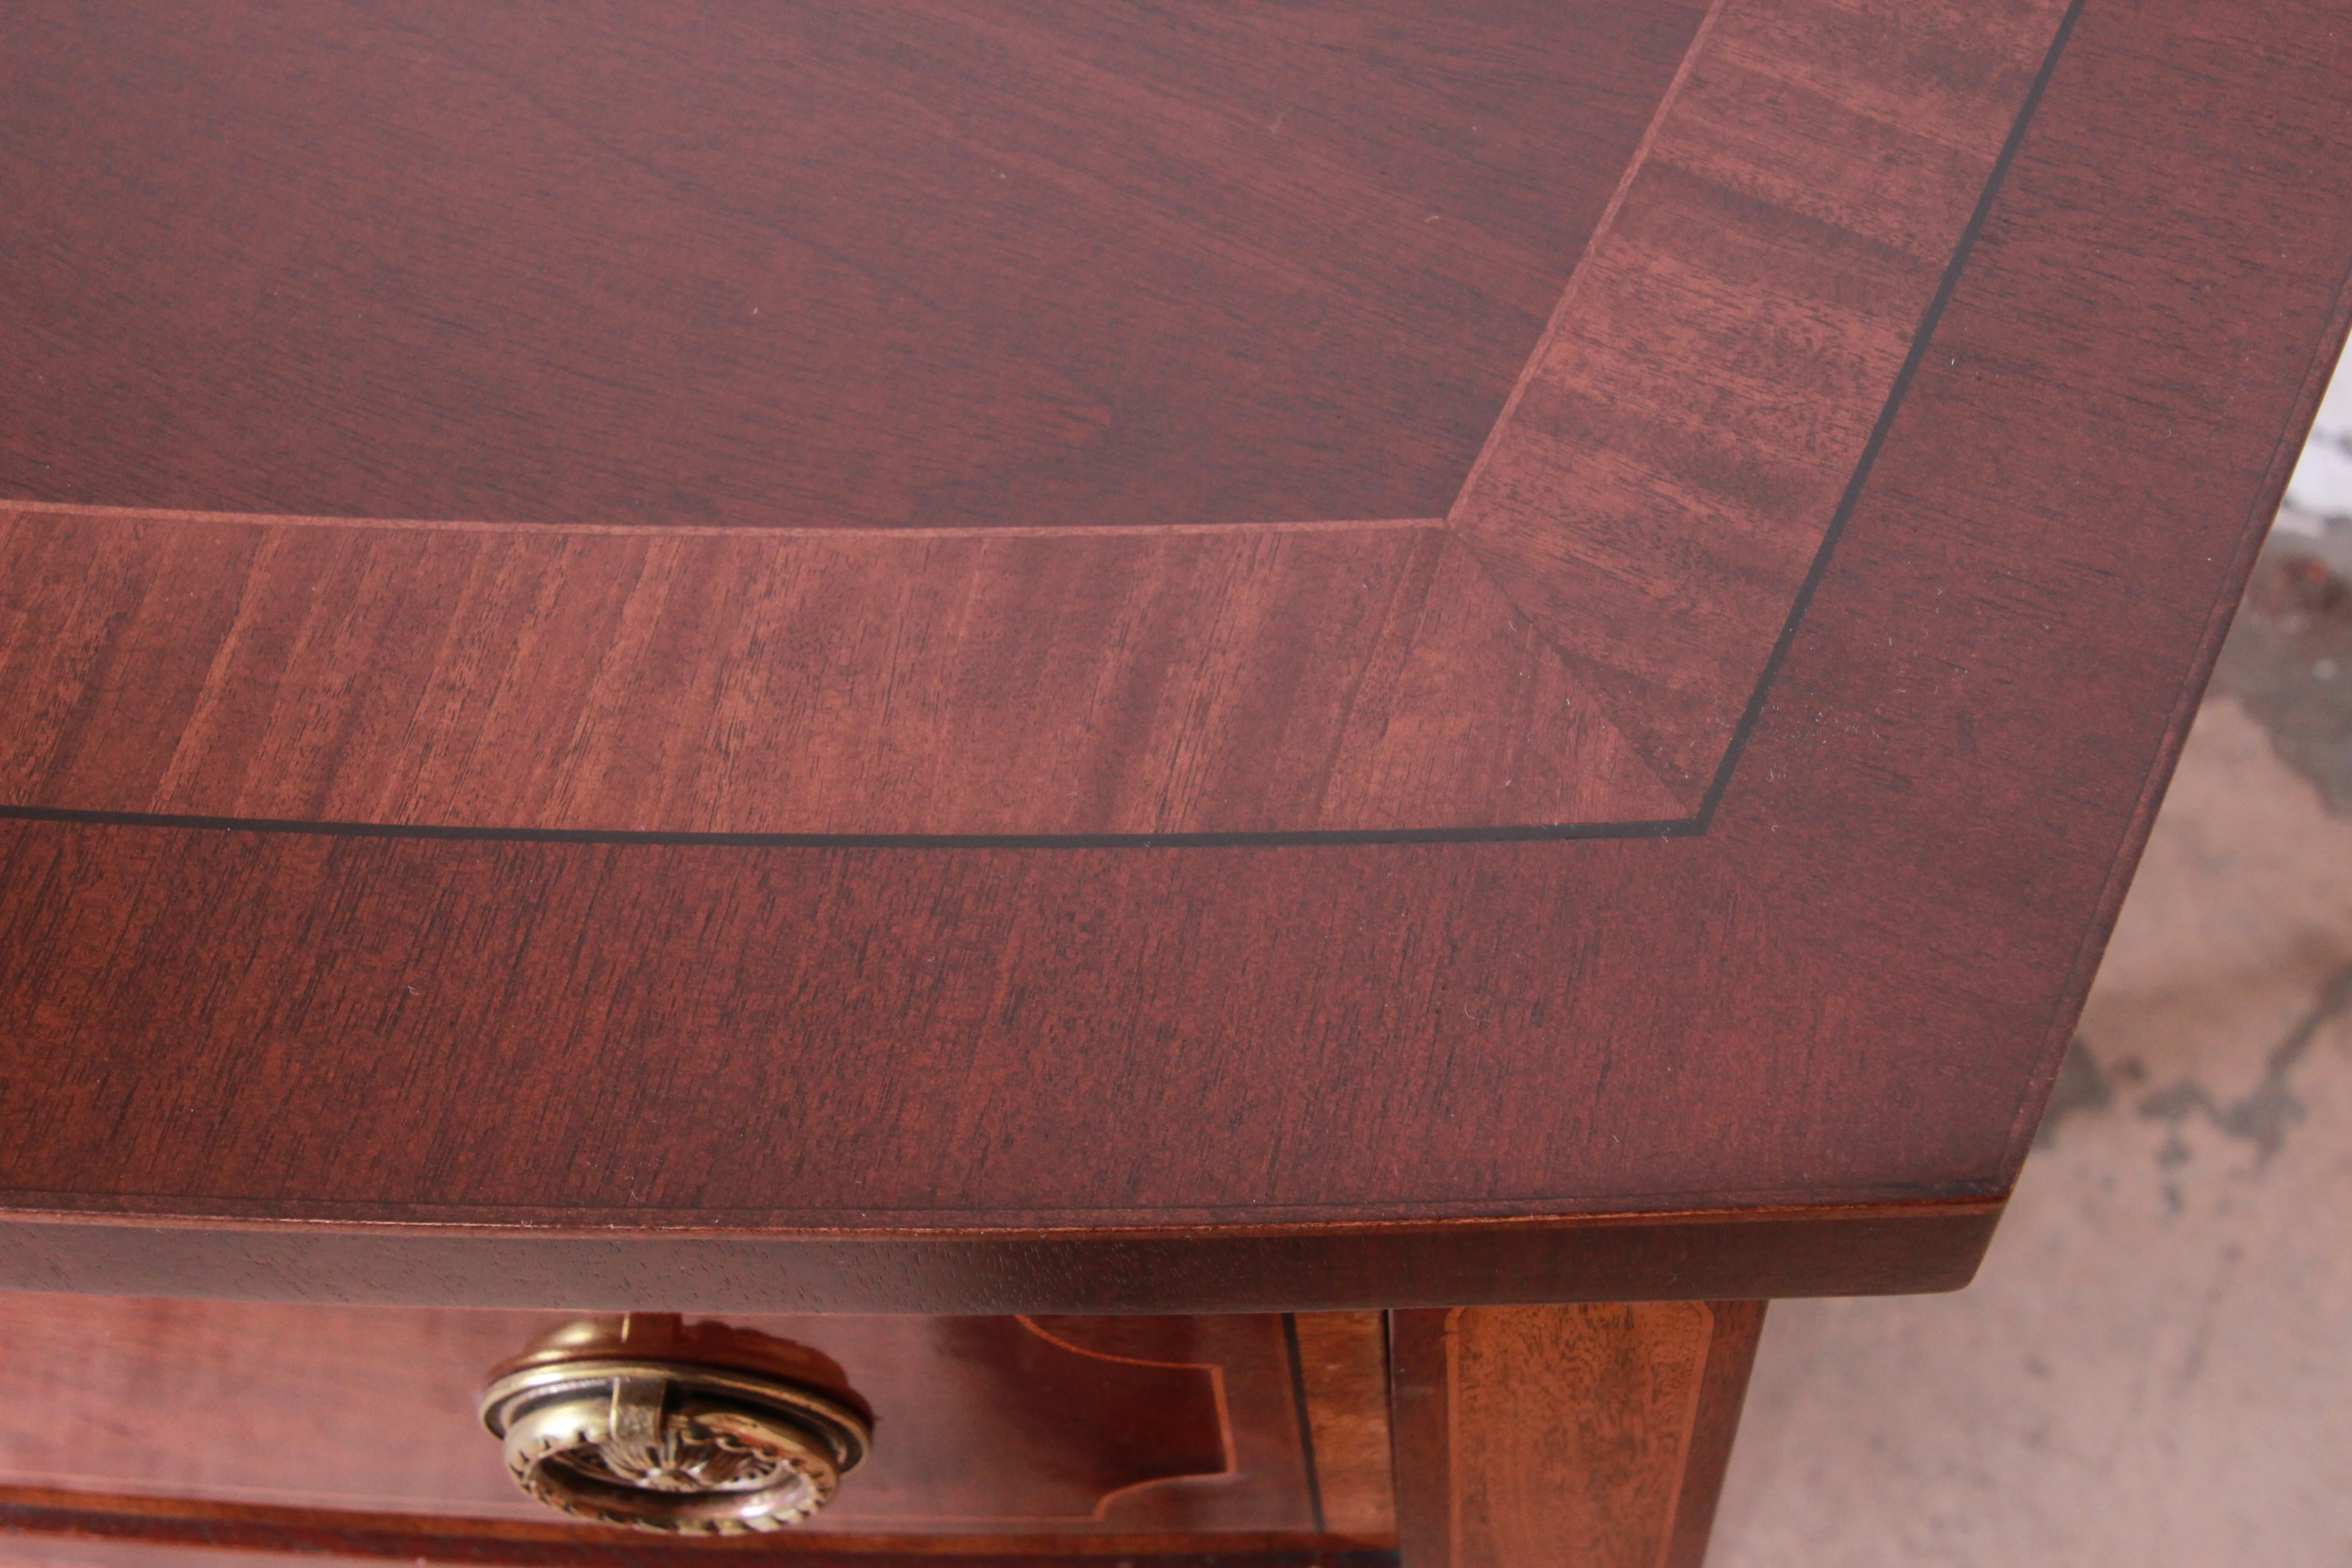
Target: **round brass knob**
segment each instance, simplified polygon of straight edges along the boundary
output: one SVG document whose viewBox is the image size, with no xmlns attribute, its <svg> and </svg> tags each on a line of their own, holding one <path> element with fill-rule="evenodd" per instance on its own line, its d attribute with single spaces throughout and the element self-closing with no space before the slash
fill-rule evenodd
<svg viewBox="0 0 2352 1568">
<path fill-rule="evenodd" d="M 863 1460 L 871 1439 L 866 1420 L 837 1399 L 763 1372 L 651 1359 L 546 1359 L 496 1375 L 482 1394 L 481 1419 L 504 1444 L 506 1462 L 519 1487 L 541 1501 L 576 1517 L 644 1530 L 676 1533 L 726 1534 L 775 1530 L 806 1517 L 830 1500 L 841 1477 Z"/>
</svg>

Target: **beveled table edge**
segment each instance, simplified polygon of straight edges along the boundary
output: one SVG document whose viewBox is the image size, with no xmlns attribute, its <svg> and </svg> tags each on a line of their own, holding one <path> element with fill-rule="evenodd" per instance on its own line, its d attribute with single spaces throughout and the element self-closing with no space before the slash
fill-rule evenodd
<svg viewBox="0 0 2352 1568">
<path fill-rule="evenodd" d="M 894 1314 L 1171 1313 L 1359 1310 L 1432 1306 L 1927 1293 L 1959 1289 L 1973 1279 L 2005 1205 L 2006 1195 L 1879 1204 L 1324 1224 L 1079 1227 L 786 1229 L 247 1219 L 16 1210 L 0 1213 L 0 1289 L 87 1294 L 504 1309 Z"/>
</svg>

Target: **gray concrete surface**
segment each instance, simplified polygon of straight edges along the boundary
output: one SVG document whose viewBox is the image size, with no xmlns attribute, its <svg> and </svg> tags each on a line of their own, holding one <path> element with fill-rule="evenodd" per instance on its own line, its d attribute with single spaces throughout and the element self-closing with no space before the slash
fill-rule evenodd
<svg viewBox="0 0 2352 1568">
<path fill-rule="evenodd" d="M 2342 1568 L 2352 1563 L 2352 587 L 2328 568 L 2328 530 L 2317 521 L 2275 533 L 2149 844 L 2037 1146 L 1977 1284 L 1951 1297 L 1780 1303 L 1772 1309 L 1709 1563 L 1712 1568 Z"/>
</svg>

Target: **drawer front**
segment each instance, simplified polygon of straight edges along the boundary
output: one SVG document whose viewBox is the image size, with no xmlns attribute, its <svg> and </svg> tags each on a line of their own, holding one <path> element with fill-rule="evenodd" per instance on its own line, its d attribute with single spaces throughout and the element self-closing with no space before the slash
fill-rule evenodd
<svg viewBox="0 0 2352 1568">
<path fill-rule="evenodd" d="M 730 1324 L 802 1347 L 873 1414 L 871 1456 L 800 1531 L 832 1537 L 1266 1537 L 1391 1541 L 1383 1331 L 1377 1313 L 1110 1318 L 739 1317 Z M 0 1293 L 0 1489 L 19 1499 L 55 1495 L 199 1508 L 541 1523 L 562 1521 L 518 1490 L 476 1409 L 486 1373 L 572 1317 L 566 1314 L 386 1308 L 342 1308 Z"/>
</svg>

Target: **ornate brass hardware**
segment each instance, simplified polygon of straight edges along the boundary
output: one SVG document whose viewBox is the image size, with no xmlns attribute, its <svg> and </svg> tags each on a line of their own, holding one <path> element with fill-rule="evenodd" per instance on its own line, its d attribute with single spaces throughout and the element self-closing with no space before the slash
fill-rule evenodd
<svg viewBox="0 0 2352 1568">
<path fill-rule="evenodd" d="M 684 1334 L 676 1318 L 626 1319 L 617 1331 L 593 1324 L 574 1325 L 493 1374 L 479 1405 L 484 1425 L 503 1441 L 507 1464 L 520 1488 L 543 1503 L 581 1519 L 667 1533 L 727 1534 L 774 1530 L 805 1518 L 831 1500 L 841 1477 L 862 1461 L 871 1442 L 868 1421 L 845 1400 L 758 1366 L 728 1365 L 633 1352 L 640 1347 L 703 1351 L 728 1332 L 712 1325 Z"/>
</svg>

